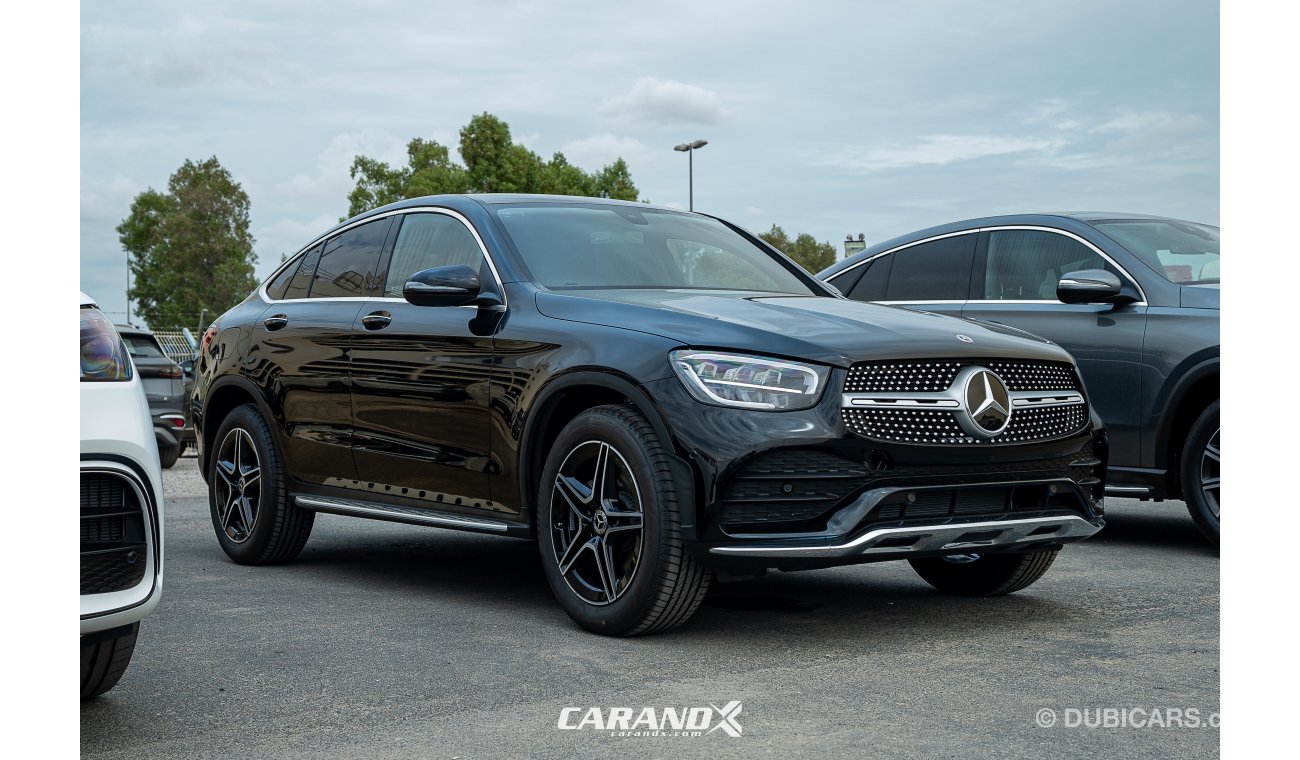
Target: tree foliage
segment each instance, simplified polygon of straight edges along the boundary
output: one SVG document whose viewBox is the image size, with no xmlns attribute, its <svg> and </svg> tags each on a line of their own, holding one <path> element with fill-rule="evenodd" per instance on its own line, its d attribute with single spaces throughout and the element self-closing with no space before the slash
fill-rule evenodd
<svg viewBox="0 0 1300 760">
<path fill-rule="evenodd" d="M 350 216 L 403 199 L 441 193 L 482 192 L 531 193 L 606 197 L 635 201 L 639 194 L 622 157 L 592 174 L 570 163 L 562 153 L 556 152 L 548 162 L 531 150 L 513 141 L 508 124 L 494 115 L 483 113 L 473 117 L 459 133 L 459 153 L 464 165 L 453 162 L 448 148 L 433 140 L 414 137 L 407 146 L 407 165 L 395 168 L 373 158 L 357 155 L 351 168 L 351 176 L 356 183 L 348 198 Z"/>
<path fill-rule="evenodd" d="M 836 261 L 836 247 L 828 242 L 819 243 L 812 235 L 805 233 L 800 234 L 792 240 L 782 228 L 774 224 L 768 232 L 758 234 L 762 239 L 784 253 L 811 273 L 819 272 Z"/>
<path fill-rule="evenodd" d="M 201 162 L 187 161 L 169 178 L 166 194 L 151 188 L 135 196 L 128 215 L 116 228 L 123 248 L 128 252 L 132 284 L 128 297 L 135 301 L 141 315 L 153 329 L 169 329 L 196 324 L 202 309 L 215 317 L 243 299 L 257 284 L 254 274 L 253 238 L 249 231 L 249 198 L 215 156 Z"/>
</svg>

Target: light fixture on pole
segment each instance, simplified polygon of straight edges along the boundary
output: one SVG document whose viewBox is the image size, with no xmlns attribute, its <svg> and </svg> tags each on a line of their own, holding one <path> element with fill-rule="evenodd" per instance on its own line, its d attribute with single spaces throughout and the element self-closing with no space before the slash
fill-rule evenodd
<svg viewBox="0 0 1300 760">
<path fill-rule="evenodd" d="M 688 153 L 688 180 L 689 204 L 689 210 L 693 211 L 693 152 L 698 149 L 703 147 L 708 144 L 708 140 L 699 139 L 692 142 L 680 144 L 674 147 L 674 150 Z"/>
</svg>

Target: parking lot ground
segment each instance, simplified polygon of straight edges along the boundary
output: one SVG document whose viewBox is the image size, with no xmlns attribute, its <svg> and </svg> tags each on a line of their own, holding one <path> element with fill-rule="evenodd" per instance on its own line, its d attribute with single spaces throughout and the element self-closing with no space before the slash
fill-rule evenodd
<svg viewBox="0 0 1300 760">
<path fill-rule="evenodd" d="M 585 633 L 573 625 L 550 596 L 532 543 L 323 515 L 299 560 L 276 567 L 243 567 L 229 562 L 214 539 L 194 459 L 186 458 L 168 473 L 166 580 L 161 606 L 144 622 L 132 665 L 117 688 L 81 709 L 81 747 L 86 758 L 247 758 L 764 757 L 1218 757 L 1219 730 L 1206 725 L 1219 708 L 1219 558 L 1194 529 L 1181 503 L 1148 504 L 1111 499 L 1108 527 L 1094 539 L 1066 548 L 1043 580 L 1019 594 L 988 600 L 936 595 L 904 562 L 787 574 L 717 587 L 687 627 L 663 636 L 615 640 Z M 558 730 L 562 708 L 720 706 L 740 699 L 742 736 L 613 737 L 594 729 Z M 1203 727 L 1145 725 L 1152 710 L 1197 709 Z M 1106 707 L 1145 724 L 1107 727 Z M 1050 728 L 1037 725 L 1046 709 L 1058 718 Z"/>
</svg>

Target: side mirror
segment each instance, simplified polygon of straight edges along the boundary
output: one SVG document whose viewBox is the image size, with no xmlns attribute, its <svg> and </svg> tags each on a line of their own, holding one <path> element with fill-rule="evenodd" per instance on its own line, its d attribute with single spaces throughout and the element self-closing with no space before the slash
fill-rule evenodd
<svg viewBox="0 0 1300 760">
<path fill-rule="evenodd" d="M 456 306 L 467 305 L 478 297 L 481 285 L 478 271 L 465 265 L 450 265 L 423 270 L 410 276 L 403 289 L 403 296 L 406 301 L 416 306 Z"/>
<path fill-rule="evenodd" d="M 185 377 L 193 377 L 195 363 L 194 359 L 187 359 L 179 363 Z"/>
<path fill-rule="evenodd" d="M 1103 270 L 1083 270 L 1068 273 L 1062 276 L 1058 283 L 1057 297 L 1061 302 L 1069 304 L 1090 303 L 1100 303 L 1119 304 L 1128 303 L 1138 300 L 1132 293 L 1128 292 L 1117 275 Z"/>
</svg>

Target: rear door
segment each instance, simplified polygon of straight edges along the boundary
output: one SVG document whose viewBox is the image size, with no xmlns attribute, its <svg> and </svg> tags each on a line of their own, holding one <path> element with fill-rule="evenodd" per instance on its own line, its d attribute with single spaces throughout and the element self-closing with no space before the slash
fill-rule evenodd
<svg viewBox="0 0 1300 760">
<path fill-rule="evenodd" d="M 467 222 L 450 211 L 423 210 L 402 215 L 388 259 L 382 292 L 364 304 L 352 323 L 352 403 L 355 457 L 361 486 L 374 492 L 427 502 L 430 507 L 490 509 L 489 475 L 497 469 L 490 457 L 489 393 L 493 356 L 493 335 L 500 316 L 473 308 L 415 306 L 402 299 L 402 289 L 410 274 L 436 266 L 465 265 L 479 269 L 483 290 L 496 292 L 497 286 L 478 239 Z"/>
<path fill-rule="evenodd" d="M 287 469 L 296 478 L 313 484 L 346 485 L 356 481 L 356 470 L 352 454 L 352 424 L 349 371 L 349 346 L 353 321 L 377 285 L 380 254 L 392 223 L 389 217 L 351 227 L 307 252 L 283 291 L 284 298 L 270 302 L 254 326 L 254 339 L 245 371 L 273 399 L 288 445 L 283 447 Z"/>
</svg>

